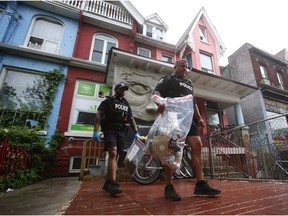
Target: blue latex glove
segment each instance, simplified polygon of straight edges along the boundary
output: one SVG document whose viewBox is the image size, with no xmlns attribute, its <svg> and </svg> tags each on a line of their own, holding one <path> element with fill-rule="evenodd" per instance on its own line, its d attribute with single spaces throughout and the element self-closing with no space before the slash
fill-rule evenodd
<svg viewBox="0 0 288 216">
<path fill-rule="evenodd" d="M 93 137 L 93 140 L 100 142 L 100 132 L 98 131 L 94 131 L 93 135 L 92 139 Z"/>
<path fill-rule="evenodd" d="M 140 135 L 137 131 L 135 134 L 135 139 L 140 139 Z"/>
</svg>

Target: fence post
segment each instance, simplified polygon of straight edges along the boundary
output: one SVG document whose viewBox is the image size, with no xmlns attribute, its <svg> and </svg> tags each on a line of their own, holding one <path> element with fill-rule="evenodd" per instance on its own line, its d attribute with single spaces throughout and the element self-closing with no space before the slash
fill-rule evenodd
<svg viewBox="0 0 288 216">
<path fill-rule="evenodd" d="M 1 148 L 0 161 L 0 173 L 2 173 L 2 168 L 5 156 L 6 156 L 6 152 L 8 145 L 8 136 L 4 136 L 3 139 L 3 144 Z"/>
<path fill-rule="evenodd" d="M 212 157 L 212 146 L 211 133 L 208 138 L 209 153 L 210 173 L 211 179 L 215 178 L 214 177 L 215 172 L 214 169 L 214 161 Z"/>
<path fill-rule="evenodd" d="M 82 181 L 84 177 L 84 173 L 86 158 L 86 154 L 87 142 L 91 139 L 89 139 L 83 142 L 82 156 L 81 159 L 81 164 L 80 171 L 79 180 L 81 180 Z"/>
</svg>

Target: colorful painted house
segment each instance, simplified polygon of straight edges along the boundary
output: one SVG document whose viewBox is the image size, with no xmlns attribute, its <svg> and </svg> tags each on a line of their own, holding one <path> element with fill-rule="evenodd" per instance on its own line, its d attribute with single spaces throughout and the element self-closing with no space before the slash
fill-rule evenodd
<svg viewBox="0 0 288 216">
<path fill-rule="evenodd" d="M 222 113 L 223 109 L 238 102 L 241 98 L 254 91 L 250 86 L 228 80 L 220 77 L 220 71 L 217 58 L 225 51 L 225 47 L 219 35 L 208 16 L 204 8 L 201 9 L 176 45 L 165 42 L 165 37 L 168 27 L 156 12 L 148 17 L 143 17 L 129 1 L 91 1 L 87 2 L 71 1 L 67 2 L 63 3 L 80 10 L 79 27 L 73 58 L 83 60 L 83 65 L 88 62 L 91 67 L 68 67 L 67 80 L 59 114 L 58 128 L 64 133 L 65 137 L 55 163 L 55 174 L 66 175 L 79 172 L 83 142 L 92 136 L 93 124 L 97 108 L 102 100 L 102 95 L 114 94 L 113 86 L 121 81 L 128 85 L 129 89 L 125 95 L 131 106 L 138 125 L 143 128 L 151 126 L 157 115 L 154 104 L 150 99 L 153 90 L 160 77 L 173 71 L 173 61 L 182 58 L 186 58 L 191 68 L 188 78 L 195 82 L 195 93 L 199 100 L 199 104 L 203 117 L 208 121 L 210 115 L 216 115 L 212 110 L 207 112 L 206 107 L 211 108 L 217 107 L 216 112 L 219 122 L 224 119 Z M 207 129 L 203 129 L 202 134 L 207 133 Z M 129 147 L 129 138 L 126 143 Z M 238 116 L 242 117 L 240 112 Z"/>
<path fill-rule="evenodd" d="M 67 13 L 64 16 L 60 8 L 54 8 L 50 3 L 38 2 L 39 3 L 16 1 L 1 1 L 0 4 L 0 65 L 0 83 L 1 93 L 0 104 L 1 120 L 3 123 L 6 111 L 15 113 L 15 119 L 19 115 L 23 114 L 27 115 L 25 124 L 29 121 L 37 125 L 43 114 L 45 100 L 43 98 L 47 89 L 45 78 L 50 74 L 57 71 L 65 75 L 67 74 L 68 64 L 70 63 L 77 34 L 79 13 L 72 17 Z M 62 79 L 57 88 L 57 92 L 53 101 L 53 108 L 48 116 L 48 120 L 40 123 L 43 128 L 43 133 L 48 139 L 52 136 L 56 129 L 63 92 L 66 79 Z"/>
<path fill-rule="evenodd" d="M 17 71 L 13 76 L 25 73 L 31 74 L 46 73 L 52 70 L 60 68 L 66 76 L 66 80 L 60 83 L 53 105 L 53 109 L 46 128 L 48 138 L 57 129 L 65 136 L 53 166 L 55 176 L 65 176 L 80 172 L 80 167 L 83 142 L 92 136 L 94 120 L 98 106 L 105 96 L 113 93 L 113 86 L 120 81 L 128 85 L 129 89 L 124 96 L 131 105 L 133 113 L 140 128 L 150 127 L 158 114 L 155 109 L 155 105 L 151 99 L 152 92 L 158 80 L 164 75 L 172 72 L 175 60 L 185 58 L 188 62 L 190 70 L 187 76 L 193 83 L 198 105 L 201 113 L 208 125 L 225 124 L 227 120 L 224 110 L 230 106 L 236 106 L 238 124 L 243 126 L 244 122 L 240 104 L 240 99 L 254 92 L 257 88 L 221 77 L 218 63 L 218 59 L 226 49 L 218 33 L 204 8 L 200 10 L 176 44 L 165 43 L 165 35 L 169 28 L 157 13 L 144 18 L 130 2 L 125 0 L 113 1 L 68 1 L 54 1 L 0 2 L 0 40 L 0 65 L 1 69 L 0 80 L 0 88 L 5 83 L 10 70 Z M 209 132 L 206 126 L 200 133 L 204 136 Z M 24 87 L 29 82 L 26 77 Z M 129 138 L 126 143 L 129 147 Z"/>
</svg>

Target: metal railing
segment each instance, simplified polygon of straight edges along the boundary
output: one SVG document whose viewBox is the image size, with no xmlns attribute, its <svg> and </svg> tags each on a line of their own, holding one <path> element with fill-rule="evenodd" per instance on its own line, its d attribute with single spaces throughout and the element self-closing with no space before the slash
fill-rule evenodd
<svg viewBox="0 0 288 216">
<path fill-rule="evenodd" d="M 71 0 L 59 0 L 62 2 L 78 8 L 82 10 L 94 13 L 101 16 L 106 17 L 110 19 L 122 22 L 127 24 L 132 25 L 133 19 L 129 12 L 122 8 L 113 4 L 103 1 L 91 0 L 87 1 Z"/>
<path fill-rule="evenodd" d="M 204 146 L 202 151 L 204 167 L 204 174 L 213 178 L 238 178 L 274 180 L 288 180 L 288 131 L 287 122 L 285 115 L 281 115 L 240 127 L 233 128 L 222 131 L 216 130 L 210 133 L 203 141 Z"/>
<path fill-rule="evenodd" d="M 103 140 L 102 141 L 98 143 L 91 138 L 84 141 L 83 144 L 81 161 L 81 165 L 80 169 L 79 180 L 84 180 L 94 178 L 104 178 L 105 170 L 105 152 L 103 151 L 104 147 Z"/>
<path fill-rule="evenodd" d="M 14 109 L 4 109 L 0 108 L 0 126 L 6 128 L 4 127 L 15 126 L 25 126 L 30 127 L 39 126 L 43 127 L 45 126 L 45 122 L 43 122 L 43 120 L 44 114 L 40 112 L 27 111 Z"/>
</svg>

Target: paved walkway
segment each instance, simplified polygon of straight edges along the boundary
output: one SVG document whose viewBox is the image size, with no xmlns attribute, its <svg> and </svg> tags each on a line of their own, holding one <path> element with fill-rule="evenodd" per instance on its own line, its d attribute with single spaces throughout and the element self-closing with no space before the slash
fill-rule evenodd
<svg viewBox="0 0 288 216">
<path fill-rule="evenodd" d="M 116 197 L 112 197 L 101 189 L 104 182 L 83 182 L 81 188 L 72 202 L 66 211 L 67 215 L 161 215 L 186 215 L 190 214 L 213 215 L 218 215 L 222 214 L 227 215 L 288 215 L 288 183 L 244 181 L 228 181 L 210 180 L 209 182 L 212 186 L 221 188 L 223 193 L 218 197 L 196 197 L 191 194 L 194 188 L 194 179 L 181 179 L 173 181 L 176 189 L 182 196 L 182 201 L 178 202 L 169 201 L 163 197 L 164 189 L 164 182 L 157 182 L 151 185 L 140 185 L 134 182 L 121 182 L 120 185 L 124 192 L 120 194 Z"/>
<path fill-rule="evenodd" d="M 0 198 L 0 214 L 4 215 L 97 215 L 192 215 L 200 214 L 202 215 L 266 215 L 288 215 L 288 183 L 244 181 L 232 181 L 208 180 L 211 185 L 222 189 L 221 195 L 215 198 L 201 197 L 194 197 L 192 194 L 194 187 L 194 179 L 184 179 L 174 180 L 175 189 L 182 195 L 182 201 L 178 202 L 168 201 L 163 197 L 164 189 L 164 182 L 159 181 L 149 185 L 141 185 L 135 182 L 120 182 L 122 190 L 125 191 L 116 197 L 112 197 L 102 189 L 103 181 L 78 181 L 78 177 L 67 177 L 65 178 L 56 178 L 43 181 L 38 183 L 6 194 Z"/>
<path fill-rule="evenodd" d="M 12 192 L 6 193 L 0 199 L 0 215 L 49 215 L 61 214 L 65 212 L 65 207 L 67 207 L 72 199 L 79 190 L 82 182 L 78 181 L 78 177 L 66 177 L 64 178 L 55 178 L 42 181 L 36 184 L 31 185 L 24 188 L 18 189 L 13 190 Z"/>
</svg>

